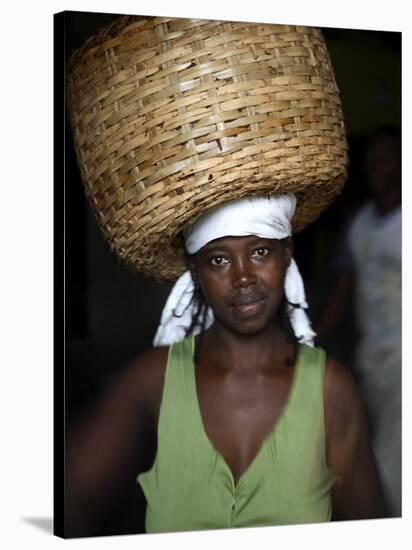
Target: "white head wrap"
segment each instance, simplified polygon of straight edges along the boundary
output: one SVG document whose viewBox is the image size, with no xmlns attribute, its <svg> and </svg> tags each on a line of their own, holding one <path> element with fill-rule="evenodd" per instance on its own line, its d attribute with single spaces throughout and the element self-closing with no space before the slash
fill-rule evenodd
<svg viewBox="0 0 412 550">
<path fill-rule="evenodd" d="M 184 231 L 185 245 L 188 254 L 195 254 L 210 241 L 227 236 L 244 236 L 255 235 L 262 238 L 275 239 L 283 239 L 292 235 L 291 220 L 295 212 L 296 202 L 295 196 L 290 194 L 273 197 L 249 197 L 219 206 L 204 215 Z M 186 271 L 177 281 L 169 296 L 161 316 L 161 321 L 153 342 L 155 346 L 168 345 L 184 338 L 187 330 L 191 325 L 195 306 L 193 302 L 194 285 L 190 271 Z M 286 273 L 285 282 L 285 295 L 289 303 L 288 310 L 293 329 L 300 342 L 313 346 L 314 333 L 304 309 L 308 307 L 306 300 L 303 281 L 295 261 L 292 259 Z M 205 329 L 213 323 L 213 312 L 208 307 Z M 199 325 L 193 328 L 193 334 L 198 334 L 201 329 Z"/>
</svg>

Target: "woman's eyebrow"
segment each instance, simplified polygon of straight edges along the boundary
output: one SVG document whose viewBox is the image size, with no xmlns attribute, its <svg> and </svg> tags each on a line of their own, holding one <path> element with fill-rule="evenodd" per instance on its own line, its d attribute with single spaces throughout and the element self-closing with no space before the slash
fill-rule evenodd
<svg viewBox="0 0 412 550">
<path fill-rule="evenodd" d="M 206 254 L 213 253 L 227 253 L 227 251 L 223 245 L 214 245 L 210 246 L 206 245 L 202 250 L 203 253 L 208 253 Z"/>
<path fill-rule="evenodd" d="M 218 251 L 220 252 L 227 251 L 227 248 L 231 246 L 223 243 L 215 243 L 211 242 L 203 247 L 202 251 L 209 252 L 214 252 Z M 273 239 L 256 236 L 255 238 L 249 239 L 247 245 L 248 247 L 263 243 L 270 243 Z"/>
<path fill-rule="evenodd" d="M 249 244 L 253 246 L 253 245 L 258 244 L 263 242 L 265 243 L 269 243 L 274 239 L 270 239 L 262 237 L 256 237 L 255 239 L 251 240 Z"/>
</svg>

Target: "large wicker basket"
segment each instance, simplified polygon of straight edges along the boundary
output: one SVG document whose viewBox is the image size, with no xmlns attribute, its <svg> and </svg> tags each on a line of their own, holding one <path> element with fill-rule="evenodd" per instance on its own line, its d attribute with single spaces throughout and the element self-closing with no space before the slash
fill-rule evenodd
<svg viewBox="0 0 412 550">
<path fill-rule="evenodd" d="M 181 19 L 124 16 L 91 39 L 73 55 L 68 70 L 68 103 L 76 151 L 85 188 L 100 225 L 112 249 L 139 272 L 158 280 L 174 279 L 183 271 L 185 262 L 180 230 L 211 207 L 248 195 L 264 195 L 295 192 L 298 202 L 292 228 L 297 232 L 316 218 L 335 198 L 346 178 L 347 148 L 340 98 L 321 31 L 308 27 Z"/>
</svg>

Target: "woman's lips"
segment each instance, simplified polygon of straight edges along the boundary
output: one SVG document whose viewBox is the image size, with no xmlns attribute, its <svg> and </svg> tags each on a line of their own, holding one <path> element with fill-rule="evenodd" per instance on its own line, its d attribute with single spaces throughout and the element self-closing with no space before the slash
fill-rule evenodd
<svg viewBox="0 0 412 550">
<path fill-rule="evenodd" d="M 264 303 L 264 296 L 251 295 L 247 296 L 241 297 L 232 303 L 232 307 L 236 314 L 243 317 L 248 317 L 253 316 L 259 313 L 263 307 Z"/>
</svg>

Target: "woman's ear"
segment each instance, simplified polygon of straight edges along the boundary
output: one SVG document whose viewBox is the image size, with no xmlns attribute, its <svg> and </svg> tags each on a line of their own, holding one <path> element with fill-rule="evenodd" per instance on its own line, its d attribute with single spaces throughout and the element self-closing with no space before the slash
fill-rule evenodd
<svg viewBox="0 0 412 550">
<path fill-rule="evenodd" d="M 293 244 L 293 240 L 292 237 L 288 237 L 283 240 L 284 245 L 285 255 L 288 268 L 292 260 L 294 248 Z"/>
</svg>

